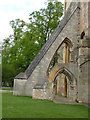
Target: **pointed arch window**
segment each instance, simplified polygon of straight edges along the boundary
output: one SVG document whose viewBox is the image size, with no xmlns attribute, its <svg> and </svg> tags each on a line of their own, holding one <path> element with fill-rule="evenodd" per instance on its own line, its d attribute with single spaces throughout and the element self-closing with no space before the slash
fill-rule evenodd
<svg viewBox="0 0 90 120">
<path fill-rule="evenodd" d="M 52 59 L 50 63 L 47 71 L 47 75 L 49 75 L 52 70 L 52 69 L 55 65 L 56 63 L 61 64 L 59 63 L 63 64 L 68 63 L 70 59 L 70 47 L 72 47 L 72 45 L 71 41 L 67 38 L 65 38 L 64 41 L 63 41 L 55 52 Z"/>
</svg>

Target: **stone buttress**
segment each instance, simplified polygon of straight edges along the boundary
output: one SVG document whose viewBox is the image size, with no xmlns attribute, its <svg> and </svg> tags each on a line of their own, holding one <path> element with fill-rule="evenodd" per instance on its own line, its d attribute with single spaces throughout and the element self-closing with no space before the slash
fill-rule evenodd
<svg viewBox="0 0 90 120">
<path fill-rule="evenodd" d="M 58 26 L 53 33 L 50 38 L 42 48 L 38 54 L 29 66 L 24 73 L 21 73 L 15 77 L 14 82 L 14 90 L 13 94 L 16 95 L 31 96 L 36 99 L 54 99 L 57 94 L 58 93 L 54 91 L 58 88 L 59 94 L 65 97 L 69 98 L 70 101 L 88 102 L 88 66 L 89 60 L 88 51 L 90 46 L 89 46 L 88 42 L 90 39 L 88 36 L 89 34 L 88 25 L 89 27 L 88 16 L 88 10 L 90 6 L 89 2 L 83 3 L 75 2 L 71 2 L 67 10 L 63 18 Z M 57 57 L 61 55 L 60 50 L 61 52 L 61 46 L 66 46 L 64 50 L 63 55 L 66 53 L 67 55 L 63 58 L 63 62 L 61 64 L 59 57 Z M 66 93 L 59 92 L 61 91 L 64 84 L 60 80 L 62 79 L 63 82 L 63 76 L 66 80 L 67 78 L 66 83 L 67 87 L 65 88 L 64 86 L 64 91 L 68 92 Z M 58 58 L 50 72 L 50 68 L 51 64 L 55 57 L 55 56 Z M 58 85 L 60 82 L 60 85 L 63 84 L 61 87 Z M 55 88 L 56 84 L 57 81 L 57 88 Z M 69 53 L 64 51 L 69 51 Z M 68 59 L 68 62 L 65 60 Z M 69 60 L 68 58 L 67 56 L 69 56 Z M 85 8 L 82 7 L 85 6 Z"/>
</svg>

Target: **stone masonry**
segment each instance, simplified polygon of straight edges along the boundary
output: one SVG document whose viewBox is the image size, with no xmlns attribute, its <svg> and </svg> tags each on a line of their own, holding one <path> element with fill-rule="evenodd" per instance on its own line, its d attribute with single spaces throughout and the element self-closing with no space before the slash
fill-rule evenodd
<svg viewBox="0 0 90 120">
<path fill-rule="evenodd" d="M 43 47 L 33 61 L 29 66 L 24 73 L 21 73 L 15 77 L 14 82 L 14 90 L 13 94 L 16 95 L 31 96 L 35 99 L 49 99 L 54 100 L 55 96 L 60 95 L 60 97 L 64 97 L 68 98 L 68 100 L 88 103 L 88 88 L 89 82 L 88 65 L 90 60 L 90 56 L 88 52 L 90 48 L 89 43 L 90 39 L 89 34 L 89 24 L 90 24 L 88 20 L 89 15 L 90 3 L 88 2 L 79 3 L 78 1 L 74 2 L 71 2 L 69 6 L 67 3 L 65 3 L 65 14 L 62 20 L 50 38 Z M 57 58 L 57 62 L 56 60 L 54 66 L 51 66 L 51 64 L 55 57 Z M 62 53 L 60 53 L 61 49 L 61 45 L 63 49 L 62 61 L 60 57 Z M 50 72 L 50 67 L 52 67 L 51 70 Z M 67 4 L 68 5 L 68 9 L 67 6 Z"/>
</svg>

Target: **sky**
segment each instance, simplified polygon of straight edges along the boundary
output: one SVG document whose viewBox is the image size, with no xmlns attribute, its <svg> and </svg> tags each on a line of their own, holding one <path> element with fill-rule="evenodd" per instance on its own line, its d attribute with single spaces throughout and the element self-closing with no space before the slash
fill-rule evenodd
<svg viewBox="0 0 90 120">
<path fill-rule="evenodd" d="M 19 18 L 27 22 L 28 22 L 29 14 L 36 10 L 38 10 L 45 7 L 45 5 L 47 1 L 48 0 L 0 0 L 0 41 L 1 43 L 3 39 L 7 37 L 11 34 L 13 34 L 12 27 L 11 29 L 10 22 L 12 20 L 14 20 Z M 58 0 L 61 1 L 63 4 L 64 2 L 64 0 Z"/>
</svg>

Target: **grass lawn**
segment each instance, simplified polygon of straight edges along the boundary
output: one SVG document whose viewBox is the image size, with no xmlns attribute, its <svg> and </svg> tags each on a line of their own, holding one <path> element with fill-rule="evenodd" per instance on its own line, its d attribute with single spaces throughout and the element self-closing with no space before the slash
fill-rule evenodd
<svg viewBox="0 0 90 120">
<path fill-rule="evenodd" d="M 0 89 L 1 90 L 13 90 L 13 87 L 3 87 L 1 88 Z"/>
<path fill-rule="evenodd" d="M 81 105 L 76 105 L 56 104 L 51 101 L 45 100 L 35 100 L 30 97 L 14 96 L 13 97 L 12 93 L 3 93 L 2 96 L 3 103 L 2 106 L 2 114 L 3 118 L 87 118 L 88 116 L 88 107 Z"/>
</svg>

